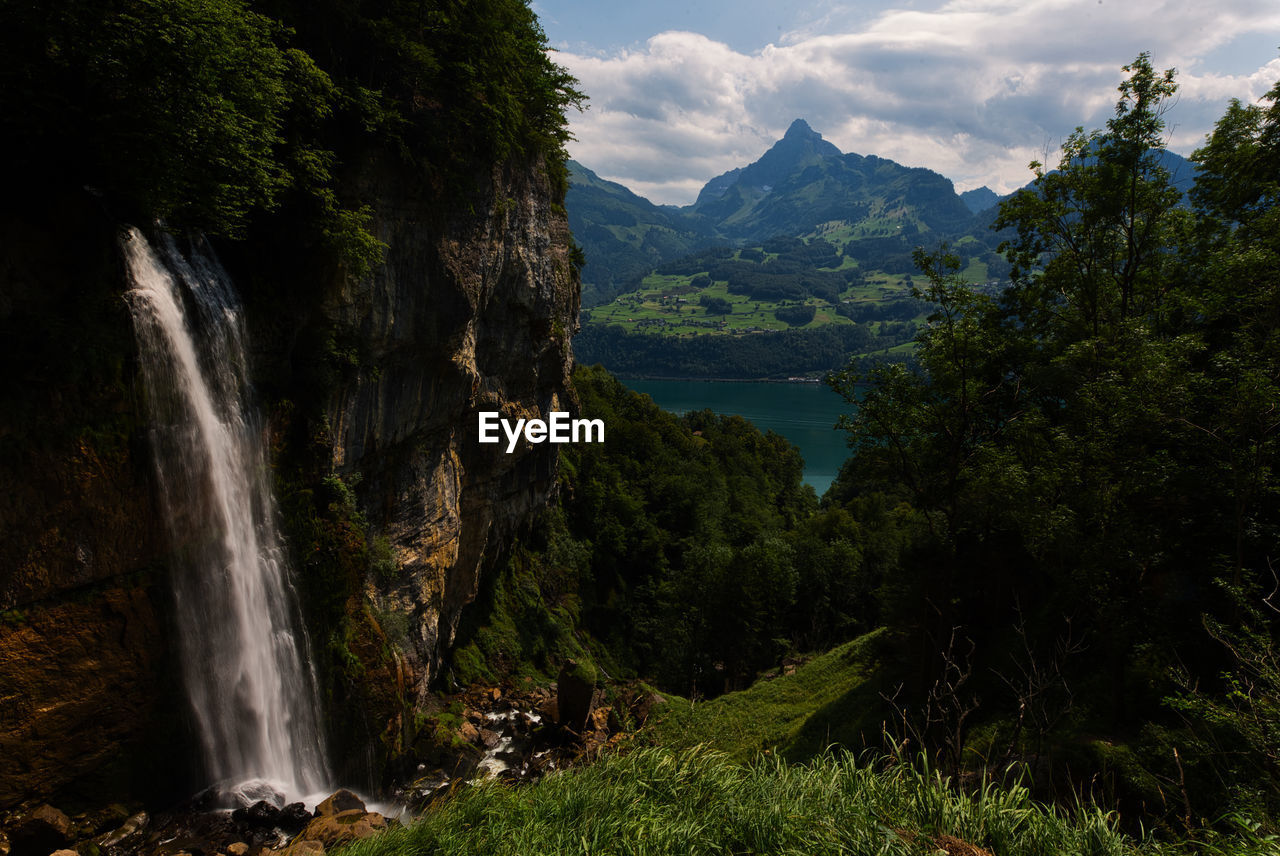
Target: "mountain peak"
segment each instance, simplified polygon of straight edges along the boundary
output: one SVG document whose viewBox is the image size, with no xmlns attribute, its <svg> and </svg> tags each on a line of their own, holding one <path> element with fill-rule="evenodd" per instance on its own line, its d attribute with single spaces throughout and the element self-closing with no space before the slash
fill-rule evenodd
<svg viewBox="0 0 1280 856">
<path fill-rule="evenodd" d="M 729 190 L 740 185 L 747 194 L 768 193 L 777 185 L 807 166 L 841 156 L 840 150 L 825 140 L 802 119 L 796 119 L 789 127 L 784 137 L 776 142 L 762 157 L 749 166 L 731 171 L 715 178 L 705 186 L 694 204 L 695 209 L 703 210 L 729 197 Z M 725 205 L 738 205 L 730 199 Z"/>
<path fill-rule="evenodd" d="M 821 139 L 821 135 L 814 131 L 804 119 L 798 118 L 793 121 L 784 135 L 784 139 L 792 139 L 815 138 Z"/>
</svg>

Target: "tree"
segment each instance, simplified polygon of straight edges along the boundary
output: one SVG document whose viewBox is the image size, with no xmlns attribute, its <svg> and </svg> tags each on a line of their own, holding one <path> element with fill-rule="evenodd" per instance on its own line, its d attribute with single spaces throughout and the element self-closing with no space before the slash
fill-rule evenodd
<svg viewBox="0 0 1280 856">
<path fill-rule="evenodd" d="M 1157 314 L 1168 280 L 1166 264 L 1171 234 L 1187 217 L 1176 207 L 1180 196 L 1159 160 L 1164 147 L 1162 116 L 1176 88 L 1173 69 L 1157 74 L 1145 52 L 1123 69 L 1132 76 L 1118 87 L 1121 94 L 1105 132 L 1086 133 L 1078 127 L 1064 143 L 1058 169 L 1049 172 L 1038 161 L 1030 164 L 1036 176 L 1032 186 L 1003 203 L 993 229 L 1014 228 L 1017 237 L 1001 246 L 1013 268 L 1010 294 L 1013 310 L 1039 336 L 1073 339 L 1119 335 L 1124 322 Z"/>
</svg>

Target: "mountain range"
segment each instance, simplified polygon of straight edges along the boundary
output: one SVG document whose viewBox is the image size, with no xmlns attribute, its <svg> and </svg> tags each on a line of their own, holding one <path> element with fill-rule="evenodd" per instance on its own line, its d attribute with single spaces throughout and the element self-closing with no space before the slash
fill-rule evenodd
<svg viewBox="0 0 1280 856">
<path fill-rule="evenodd" d="M 799 118 L 771 148 L 754 163 L 724 173 L 708 181 L 693 204 L 682 207 L 655 205 L 618 183 L 603 179 L 581 164 L 570 161 L 570 187 L 565 201 L 570 225 L 587 258 L 582 273 L 582 306 L 595 306 L 635 287 L 641 278 L 660 265 L 713 245 L 750 246 L 777 236 L 808 238 L 820 236 L 836 243 L 861 264 L 896 273 L 911 273 L 910 252 L 915 246 L 946 241 L 967 257 L 993 262 L 1001 238 L 989 229 L 1002 196 L 985 187 L 957 193 L 951 180 L 929 169 L 906 166 L 879 156 L 842 152 Z M 1181 189 L 1188 187 L 1195 167 L 1181 156 L 1165 151 L 1161 160 Z"/>
</svg>

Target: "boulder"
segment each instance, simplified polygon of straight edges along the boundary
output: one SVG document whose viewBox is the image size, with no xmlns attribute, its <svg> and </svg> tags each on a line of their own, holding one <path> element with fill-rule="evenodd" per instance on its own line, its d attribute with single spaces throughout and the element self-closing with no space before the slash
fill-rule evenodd
<svg viewBox="0 0 1280 856">
<path fill-rule="evenodd" d="M 10 849 L 12 856 L 46 856 L 67 846 L 71 841 L 73 825 L 70 819 L 61 811 L 47 804 L 40 806 L 20 820 L 9 831 Z"/>
<path fill-rule="evenodd" d="M 230 856 L 245 856 L 249 849 L 249 845 L 244 842 L 235 842 L 227 847 L 227 853 Z"/>
<path fill-rule="evenodd" d="M 277 808 L 283 807 L 285 803 L 285 795 L 267 782 L 262 780 L 251 780 L 236 785 L 230 794 L 238 807 L 248 808 L 260 802 L 266 802 Z"/>
<path fill-rule="evenodd" d="M 314 852 L 318 844 L 321 853 L 331 850 L 341 845 L 373 835 L 388 829 L 387 819 L 375 812 L 366 812 L 362 808 L 342 811 L 332 814 L 317 814 L 284 852 L 281 856 L 319 856 Z"/>
<path fill-rule="evenodd" d="M 246 808 L 238 808 L 233 811 L 231 816 L 233 821 L 257 828 L 264 829 L 274 828 L 278 823 L 282 812 L 279 807 L 265 800 L 260 800 Z"/>
<path fill-rule="evenodd" d="M 312 840 L 300 840 L 289 846 L 286 852 L 290 856 L 324 856 L 325 852 L 325 846 L 318 841 Z"/>
<path fill-rule="evenodd" d="M 583 732 L 592 708 L 595 692 L 595 679 L 594 670 L 589 666 L 582 666 L 570 658 L 562 667 L 557 678 L 557 700 L 558 724 L 579 734 Z"/>
<path fill-rule="evenodd" d="M 307 825 L 313 816 L 300 801 L 285 806 L 280 812 L 277 823 L 280 828 L 292 834 L 299 832 Z"/>
<path fill-rule="evenodd" d="M 317 805 L 315 813 L 317 819 L 321 817 L 332 817 L 346 812 L 357 811 L 362 813 L 366 811 L 366 806 L 359 796 L 346 789 L 341 789 Z"/>
</svg>

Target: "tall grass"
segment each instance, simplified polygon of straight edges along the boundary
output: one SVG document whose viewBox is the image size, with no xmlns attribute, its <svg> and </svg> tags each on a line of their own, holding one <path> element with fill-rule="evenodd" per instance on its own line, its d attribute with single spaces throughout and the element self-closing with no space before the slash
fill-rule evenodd
<svg viewBox="0 0 1280 856">
<path fill-rule="evenodd" d="M 465 786 L 412 826 L 352 844 L 342 856 L 409 856 L 491 854 L 682 854 L 900 854 L 973 853 L 946 835 L 997 854 L 1043 855 L 1161 853 L 1153 844 L 1140 845 L 1117 830 L 1114 816 L 1090 807 L 1068 814 L 1034 803 L 1025 787 L 988 784 L 969 794 L 959 793 L 938 775 L 894 762 L 863 763 L 846 754 L 826 756 L 798 766 L 768 755 L 744 766 L 717 752 L 697 747 L 680 751 L 654 747 L 604 759 L 593 765 L 549 776 L 534 785 L 517 787 L 489 784 Z"/>
</svg>

